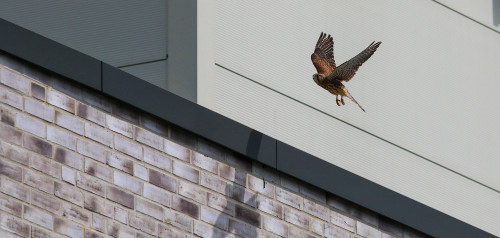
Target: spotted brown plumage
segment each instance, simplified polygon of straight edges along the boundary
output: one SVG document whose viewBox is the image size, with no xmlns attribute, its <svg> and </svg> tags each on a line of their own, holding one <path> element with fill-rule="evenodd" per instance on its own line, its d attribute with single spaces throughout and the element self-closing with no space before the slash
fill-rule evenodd
<svg viewBox="0 0 500 238">
<path fill-rule="evenodd" d="M 338 97 L 340 94 L 340 101 L 344 106 L 343 96 L 346 96 L 354 102 L 364 111 L 365 111 L 361 106 L 350 94 L 342 82 L 343 81 L 347 82 L 352 79 L 358 69 L 365 61 L 369 59 L 381 44 L 380 42 L 370 44 L 367 48 L 354 57 L 337 67 L 335 63 L 333 52 L 333 37 L 322 32 L 318 40 L 313 54 L 311 55 L 311 59 L 318 73 L 313 75 L 313 79 L 317 84 L 336 96 L 336 102 L 338 106 L 340 106 Z"/>
</svg>

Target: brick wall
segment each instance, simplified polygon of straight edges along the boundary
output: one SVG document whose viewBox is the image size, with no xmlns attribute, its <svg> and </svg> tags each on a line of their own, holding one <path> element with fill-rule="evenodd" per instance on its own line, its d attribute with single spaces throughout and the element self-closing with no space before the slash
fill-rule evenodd
<svg viewBox="0 0 500 238">
<path fill-rule="evenodd" d="M 424 237 L 417 232 L 310 185 L 237 155 L 219 146 L 118 102 L 45 71 L 6 55 L 0 56 L 0 120 L 0 237 L 266 237 Z"/>
</svg>

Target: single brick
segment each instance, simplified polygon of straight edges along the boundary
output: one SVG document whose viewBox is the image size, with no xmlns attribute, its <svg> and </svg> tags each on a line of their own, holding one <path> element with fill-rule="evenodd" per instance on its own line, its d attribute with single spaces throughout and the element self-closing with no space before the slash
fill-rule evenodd
<svg viewBox="0 0 500 238">
<path fill-rule="evenodd" d="M 248 188 L 260 194 L 262 194 L 271 198 L 274 198 L 275 190 L 275 186 L 262 179 L 249 174 L 248 177 Z"/>
<path fill-rule="evenodd" d="M 355 231 L 355 220 L 351 218 L 336 212 L 332 211 L 331 212 L 331 219 L 330 221 L 332 224 L 347 230 L 353 232 Z"/>
<path fill-rule="evenodd" d="M 65 166 L 62 166 L 62 180 L 73 185 L 76 185 L 75 172 L 75 171 Z"/>
<path fill-rule="evenodd" d="M 32 226 L 31 229 L 31 237 L 34 238 L 61 238 L 64 236 L 57 235 L 57 234 L 47 230 L 41 228 L 36 226 Z M 53 224 L 52 220 L 51 221 Z"/>
<path fill-rule="evenodd" d="M 54 229 L 53 216 L 50 214 L 42 211 L 42 210 L 32 207 L 25 205 L 24 206 L 24 213 L 23 218 L 38 225 L 42 226 L 50 230 Z"/>
<path fill-rule="evenodd" d="M 275 184 L 279 184 L 280 180 L 280 178 L 278 172 L 274 169 L 259 163 L 255 162 L 254 162 L 252 167 L 253 169 L 253 173 L 255 176 L 262 177 L 264 180 L 273 182 Z"/>
<path fill-rule="evenodd" d="M 204 187 L 208 188 L 212 190 L 222 194 L 226 194 L 226 187 L 228 186 L 227 183 L 216 176 L 210 174 L 205 172 L 202 172 L 201 175 L 200 184 Z"/>
<path fill-rule="evenodd" d="M 119 136 L 114 136 L 114 148 L 117 150 L 135 158 L 139 160 L 142 160 L 142 153 L 143 155 L 142 147 L 138 144 Z"/>
<path fill-rule="evenodd" d="M 80 226 L 73 223 L 57 217 L 55 217 L 54 220 L 54 231 L 55 231 L 61 234 L 74 238 L 83 238 L 83 228 Z"/>
<path fill-rule="evenodd" d="M 184 147 L 169 140 L 164 139 L 164 152 L 179 159 L 189 163 L 190 154 L 190 150 Z"/>
<path fill-rule="evenodd" d="M 52 151 L 53 147 L 52 144 L 49 143 L 43 140 L 33 136 L 26 134 L 25 134 L 23 138 L 24 138 L 24 142 L 23 146 L 28 149 L 35 152 L 45 156 L 51 158 L 53 153 Z"/>
<path fill-rule="evenodd" d="M 135 237 L 135 233 L 132 229 L 122 225 L 116 222 L 110 221 L 107 225 L 107 234 L 110 236 L 120 238 L 133 238 Z"/>
<path fill-rule="evenodd" d="M 163 150 L 163 138 L 153 133 L 139 127 L 135 127 L 135 140 L 139 142 L 154 148 L 161 151 Z"/>
<path fill-rule="evenodd" d="M 76 186 L 93 193 L 99 195 L 99 196 L 104 197 L 105 192 L 105 188 L 104 183 L 92 177 L 79 172 L 78 172 L 76 178 L 77 176 L 76 182 Z"/>
<path fill-rule="evenodd" d="M 257 198 L 257 202 L 256 205 L 257 209 L 279 218 L 282 219 L 282 214 L 283 208 L 281 204 L 273 200 L 263 196 L 259 195 Z"/>
<path fill-rule="evenodd" d="M 169 158 L 165 155 L 161 153 L 154 150 L 148 148 L 144 148 L 144 162 L 148 163 L 154 166 L 169 172 L 171 172 L 171 159 Z"/>
<path fill-rule="evenodd" d="M 134 209 L 134 195 L 128 193 L 112 186 L 108 186 L 107 191 L 106 197 L 110 200 L 118 203 L 128 208 Z"/>
<path fill-rule="evenodd" d="M 123 135 L 127 137 L 132 138 L 133 137 L 134 129 L 133 125 L 125 121 L 119 119 L 115 117 L 108 115 L 106 115 L 106 120 L 107 128 L 113 131 Z"/>
<path fill-rule="evenodd" d="M 192 151 L 192 164 L 193 164 L 198 167 L 208 171 L 212 173 L 217 174 L 218 170 L 218 162 L 215 160 L 211 158 L 200 153 Z"/>
<path fill-rule="evenodd" d="M 304 199 L 304 211 L 316 217 L 326 221 L 329 221 L 329 209 L 326 207 L 312 201 L 308 199 Z"/>
<path fill-rule="evenodd" d="M 20 236 L 24 237 L 28 237 L 30 233 L 30 225 L 21 220 L 5 214 L 0 214 L 0 227 L 5 230 L 12 232 Z"/>
<path fill-rule="evenodd" d="M 129 220 L 130 226 L 154 236 L 156 236 L 158 232 L 157 229 L 157 223 L 153 220 L 147 217 L 138 214 L 130 213 L 129 214 Z"/>
<path fill-rule="evenodd" d="M 163 221 L 163 217 L 164 213 L 163 208 L 160 206 L 143 199 L 137 199 L 136 205 L 136 209 L 137 211 L 150 216 L 158 220 Z"/>
<path fill-rule="evenodd" d="M 196 204 L 177 196 L 173 196 L 172 201 L 172 208 L 182 213 L 197 219 L 199 218 L 199 206 Z"/>
<path fill-rule="evenodd" d="M 171 200 L 172 194 L 162 189 L 152 185 L 148 183 L 144 183 L 143 192 L 143 196 L 146 198 L 161 204 L 167 207 L 171 207 Z"/>
<path fill-rule="evenodd" d="M 78 170 L 82 170 L 83 168 L 83 162 L 84 164 L 83 158 L 80 154 L 57 147 L 55 151 L 54 159 L 59 162 L 66 165 Z"/>
<path fill-rule="evenodd" d="M 325 225 L 324 221 L 317 219 L 311 218 L 309 221 L 309 230 L 314 233 L 319 235 L 322 236 L 324 235 L 324 227 Z"/>
<path fill-rule="evenodd" d="M 85 229 L 84 233 L 84 237 L 87 238 L 104 238 L 109 237 L 105 235 L 98 232 L 93 231 L 91 230 Z M 105 230 L 100 231 L 103 232 L 105 232 Z"/>
<path fill-rule="evenodd" d="M 199 179 L 199 171 L 183 163 L 176 160 L 174 160 L 173 163 L 173 173 L 178 176 L 182 178 L 186 179 L 194 183 L 198 183 Z"/>
<path fill-rule="evenodd" d="M 219 165 L 219 170 L 220 176 L 232 182 L 234 182 L 240 185 L 245 186 L 246 186 L 246 181 L 247 173 L 243 171 L 235 169 L 235 168 L 225 164 L 221 163 Z"/>
<path fill-rule="evenodd" d="M 0 174 L 4 175 L 19 182 L 22 182 L 22 169 L 21 167 L 9 162 L 5 160 L 0 160 Z"/>
<path fill-rule="evenodd" d="M 46 136 L 46 129 L 45 124 L 31 117 L 26 116 L 22 114 L 17 114 L 16 117 L 16 121 L 15 123 L 17 128 L 43 138 Z"/>
<path fill-rule="evenodd" d="M 31 95 L 35 98 L 39 99 L 43 101 L 45 101 L 45 87 L 42 86 L 35 83 L 31 83 Z"/>
<path fill-rule="evenodd" d="M 45 157 L 34 154 L 31 157 L 30 163 L 30 167 L 41 172 L 49 175 L 55 178 L 61 179 L 61 165 L 58 163 L 51 160 L 45 158 Z"/>
<path fill-rule="evenodd" d="M 133 166 L 133 175 L 136 177 L 146 181 L 149 181 L 149 170 L 145 167 L 137 163 L 134 163 Z"/>
<path fill-rule="evenodd" d="M 263 229 L 264 229 L 282 237 L 288 237 L 288 225 L 285 223 L 284 223 L 277 219 L 271 217 L 265 216 L 263 218 Z"/>
<path fill-rule="evenodd" d="M 84 131 L 84 122 L 76 117 L 70 114 L 63 112 L 59 111 L 55 111 L 55 123 L 60 126 L 71 131 L 80 135 L 83 135 Z"/>
<path fill-rule="evenodd" d="M 53 194 L 54 190 L 54 181 L 48 177 L 41 174 L 32 172 L 28 170 L 24 170 L 24 183 L 32 187 L 33 187 L 50 194 Z M 18 173 L 21 174 L 21 172 Z"/>
<path fill-rule="evenodd" d="M 75 112 L 75 100 L 59 92 L 52 90 L 47 90 L 47 102 L 50 104 L 55 106 L 72 113 L 74 114 Z"/>
<path fill-rule="evenodd" d="M 85 156 L 93 159 L 102 163 L 106 163 L 110 152 L 103 147 L 95 143 L 78 139 L 77 144 L 77 152 Z"/>
<path fill-rule="evenodd" d="M 243 170 L 248 172 L 252 172 L 252 164 L 251 160 L 250 160 L 243 158 L 239 155 L 233 154 L 234 153 L 230 153 L 226 155 L 226 162 L 230 165 L 237 168 L 243 169 Z"/>
<path fill-rule="evenodd" d="M 257 235 L 256 228 L 249 225 L 236 220 L 230 219 L 228 225 L 229 230 L 230 232 L 243 237 L 256 237 Z"/>
<path fill-rule="evenodd" d="M 149 173 L 149 179 L 150 183 L 157 186 L 165 189 L 171 192 L 177 193 L 177 181 L 175 178 L 159 172 L 155 170 L 150 170 Z"/>
<path fill-rule="evenodd" d="M 159 224 L 158 227 L 158 234 L 160 238 L 185 238 L 185 236 L 183 232 L 176 229 L 170 226 Z M 222 237 L 220 236 L 213 236 L 216 237 Z M 196 228 L 196 225 L 195 226 Z"/>
<path fill-rule="evenodd" d="M 124 209 L 118 206 L 115 206 L 114 211 L 114 216 L 115 220 L 116 220 L 126 225 L 128 224 L 128 212 Z"/>
<path fill-rule="evenodd" d="M 92 213 L 89 212 L 76 206 L 65 203 L 63 203 L 62 206 L 62 217 L 67 218 L 77 223 L 79 223 L 89 227 L 91 226 L 92 218 Z"/>
<path fill-rule="evenodd" d="M 4 124 L 0 124 L 0 139 L 4 140 L 4 141 L 12 143 L 17 145 L 21 145 L 22 133 L 23 132 L 18 131 L 12 127 L 8 126 Z"/>
<path fill-rule="evenodd" d="M 31 204 L 57 215 L 60 213 L 61 208 L 61 204 L 60 200 L 54 198 L 45 194 L 46 193 L 39 192 L 35 190 L 32 190 L 32 195 Z"/>
<path fill-rule="evenodd" d="M 349 238 L 351 237 L 349 233 L 340 229 L 338 229 L 332 226 L 326 225 L 325 228 L 325 233 L 324 235 L 329 238 L 331 237 L 334 238 Z"/>
<path fill-rule="evenodd" d="M 380 216 L 378 228 L 381 231 L 390 233 L 397 237 L 402 237 L 403 235 L 403 225 L 399 222 L 383 216 Z M 387 234 L 383 234 L 382 237 L 389 238 L 391 237 Z"/>
<path fill-rule="evenodd" d="M 179 214 L 167 209 L 165 209 L 165 215 L 164 213 L 165 220 L 164 222 L 168 224 L 172 225 L 178 228 L 187 232 L 192 233 L 193 229 L 193 219 L 188 216 L 183 214 Z"/>
<path fill-rule="evenodd" d="M 200 219 L 205 222 L 226 231 L 228 230 L 228 216 L 222 213 L 206 207 L 205 206 L 201 206 L 201 214 Z"/>
<path fill-rule="evenodd" d="M 29 163 L 30 153 L 26 150 L 10 144 L 0 141 L 0 156 L 2 156 L 6 158 L 21 164 L 28 166 Z"/>
<path fill-rule="evenodd" d="M 300 186 L 300 193 L 310 198 L 314 199 L 323 203 L 326 203 L 326 195 L 325 191 L 315 187 L 309 184 L 303 183 L 301 183 Z"/>
<path fill-rule="evenodd" d="M 8 70 L 4 68 L 0 70 L 0 82 L 5 85 L 19 91 L 25 95 L 29 95 L 30 89 L 30 81 L 26 78 L 19 74 L 19 73 Z"/>
<path fill-rule="evenodd" d="M 225 238 L 234 238 L 234 236 L 230 234 L 223 231 L 217 229 L 212 226 L 209 225 L 199 221 L 195 221 L 194 226 L 194 231 L 193 231 L 195 235 L 206 238 L 218 237 Z"/>
<path fill-rule="evenodd" d="M 95 161 L 91 159 L 86 159 L 85 162 L 85 166 L 84 171 L 88 174 L 104 180 L 107 181 L 112 181 L 113 177 L 113 170 L 109 167 Z"/>
<path fill-rule="evenodd" d="M 84 208 L 91 211 L 95 212 L 108 217 L 113 218 L 113 214 L 114 212 L 113 207 L 110 203 L 103 199 L 99 197 L 86 193 L 84 196 Z"/>
<path fill-rule="evenodd" d="M 77 107 L 76 115 L 82 118 L 93 122 L 99 125 L 104 126 L 105 126 L 105 114 L 102 112 L 96 109 L 85 104 L 79 103 L 78 102 Z"/>
<path fill-rule="evenodd" d="M 246 204 L 253 207 L 256 207 L 256 202 L 257 194 L 254 193 L 249 190 L 240 187 L 238 186 L 232 185 L 227 188 L 229 197 L 233 199 Z"/>
<path fill-rule="evenodd" d="M 381 237 L 381 231 L 380 231 L 377 229 L 362 222 L 358 221 L 357 220 L 356 233 L 357 234 L 366 238 L 370 238 Z"/>
<path fill-rule="evenodd" d="M 228 200 L 223 196 L 218 194 L 208 193 L 207 194 L 207 205 L 215 209 L 223 212 L 232 216 L 234 215 L 235 205 L 234 203 Z"/>
<path fill-rule="evenodd" d="M 6 89 L 7 88 L 0 87 L 0 103 L 3 103 L 9 105 L 18 109 L 23 110 L 23 99 L 22 95 L 16 93 Z"/>
<path fill-rule="evenodd" d="M 293 226 L 289 226 L 289 237 L 293 237 L 310 238 L 315 238 L 317 237 L 304 231 L 300 229 Z M 336 236 L 328 236 L 328 238 L 336 238 Z M 348 238 L 347 236 L 346 238 Z"/>
<path fill-rule="evenodd" d="M 25 202 L 29 202 L 30 200 L 30 191 L 29 187 L 24 186 L 21 184 L 14 182 L 10 180 L 5 177 L 1 177 L 1 184 L 0 188 L 1 192 L 6 194 L 23 201 Z"/>
<path fill-rule="evenodd" d="M 301 212 L 291 208 L 285 207 L 284 212 L 284 220 L 288 222 L 298 226 L 304 229 L 308 229 L 309 227 L 309 218 L 306 214 L 302 213 Z"/>
<path fill-rule="evenodd" d="M 55 186 L 54 193 L 55 196 L 79 206 L 83 206 L 83 200 L 84 202 L 83 194 L 82 192 L 72 186 L 70 186 L 57 182 L 55 182 Z"/>
<path fill-rule="evenodd" d="M 280 175 L 281 183 L 279 184 L 285 188 L 297 193 L 299 192 L 299 182 L 297 179 L 287 175 L 283 174 Z"/>
<path fill-rule="evenodd" d="M 298 195 L 295 194 L 285 190 L 278 187 L 276 187 L 276 199 L 281 202 L 285 204 L 289 205 L 298 209 L 302 209 L 303 205 L 303 198 Z"/>
<path fill-rule="evenodd" d="M 2 210 L 12 215 L 19 217 L 21 217 L 22 213 L 22 203 L 21 203 L 10 197 L 6 195 L 2 194 L 0 194 L 0 210 Z"/>
<path fill-rule="evenodd" d="M 17 114 L 15 111 L 15 110 L 8 108 L 10 107 L 0 105 L 0 121 L 8 125 L 13 126 L 15 125 L 15 119 Z M 2 99 L 1 98 L 1 90 L 0 93 L 0 103 Z"/>
<path fill-rule="evenodd" d="M 85 122 L 85 137 L 86 137 L 102 144 L 106 146 L 111 147 L 113 146 L 113 134 L 103 128 L 90 123 Z"/>
<path fill-rule="evenodd" d="M 92 228 L 100 232 L 105 232 L 106 226 L 106 221 L 107 219 L 103 216 L 99 215 L 95 213 L 92 213 Z"/>
<path fill-rule="evenodd" d="M 114 171 L 114 184 L 118 186 L 126 189 L 132 192 L 140 195 L 142 194 L 142 190 L 143 182 L 137 180 L 131 176 L 127 175 L 118 171 Z"/>
<path fill-rule="evenodd" d="M 238 219 L 246 222 L 256 227 L 260 227 L 261 222 L 260 219 L 260 214 L 251 209 L 250 209 L 238 204 L 236 204 L 235 207 L 235 215 L 234 217 Z"/>
<path fill-rule="evenodd" d="M 25 98 L 24 103 L 24 107 L 25 111 L 32 115 L 33 115 L 49 122 L 54 122 L 54 109 L 48 106 L 47 105 L 36 100 L 35 99 Z"/>
<path fill-rule="evenodd" d="M 113 153 L 109 153 L 108 155 L 107 164 L 111 166 L 129 174 L 133 175 L 133 171 L 134 167 L 133 164 L 134 164 L 132 160 L 129 159 L 124 156 L 117 154 Z"/>
<path fill-rule="evenodd" d="M 193 200 L 197 202 L 202 204 L 206 204 L 206 199 L 207 195 L 206 191 L 205 191 L 198 186 L 191 183 L 180 180 L 179 183 L 179 194 L 185 197 Z"/>
</svg>

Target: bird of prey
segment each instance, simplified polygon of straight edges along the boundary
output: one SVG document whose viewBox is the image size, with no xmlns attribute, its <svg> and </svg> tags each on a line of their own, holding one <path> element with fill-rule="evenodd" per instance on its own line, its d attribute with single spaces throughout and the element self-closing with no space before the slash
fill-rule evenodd
<svg viewBox="0 0 500 238">
<path fill-rule="evenodd" d="M 382 42 L 372 42 L 367 48 L 351 59 L 337 67 L 335 63 L 333 52 L 333 37 L 322 32 L 317 42 L 314 52 L 311 56 L 311 59 L 317 71 L 317 73 L 313 75 L 313 80 L 320 86 L 336 96 L 336 102 L 338 106 L 340 106 L 338 97 L 340 94 L 340 101 L 344 106 L 343 96 L 346 96 L 354 102 L 364 111 L 365 111 L 361 106 L 350 94 L 342 82 L 343 81 L 347 82 L 352 79 L 358 69 L 365 61 L 369 59 Z"/>
</svg>

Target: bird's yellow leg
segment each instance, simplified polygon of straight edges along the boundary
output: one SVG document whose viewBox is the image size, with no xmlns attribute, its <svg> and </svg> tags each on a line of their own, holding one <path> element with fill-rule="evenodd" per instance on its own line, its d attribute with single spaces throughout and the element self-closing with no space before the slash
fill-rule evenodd
<svg viewBox="0 0 500 238">
<path fill-rule="evenodd" d="M 341 96 L 341 100 L 340 100 L 343 106 L 344 105 L 345 105 L 343 98 L 343 96 Z"/>
<path fill-rule="evenodd" d="M 336 102 L 338 106 L 340 106 L 339 102 L 338 95 L 336 95 Z"/>
</svg>

